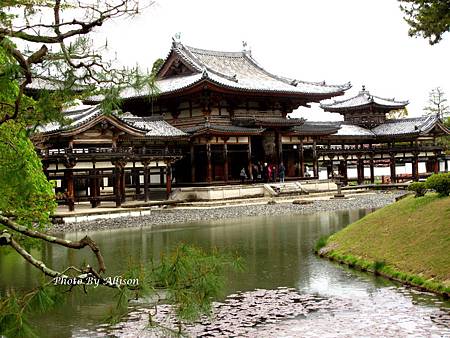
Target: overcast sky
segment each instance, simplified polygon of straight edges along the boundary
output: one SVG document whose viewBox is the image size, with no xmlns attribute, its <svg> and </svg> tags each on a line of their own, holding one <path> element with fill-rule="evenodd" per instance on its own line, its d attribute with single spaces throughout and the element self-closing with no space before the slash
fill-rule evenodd
<svg viewBox="0 0 450 338">
<path fill-rule="evenodd" d="M 344 98 L 357 94 L 363 84 L 373 95 L 410 101 L 408 108 L 410 116 L 421 115 L 431 89 L 440 86 L 449 98 L 450 92 L 450 33 L 446 34 L 443 41 L 435 46 L 430 46 L 426 40 L 407 36 L 408 26 L 403 20 L 398 1 L 392 0 L 294 0 L 290 1 L 240 0 L 213 1 L 202 0 L 158 0 L 155 5 L 147 9 L 138 17 L 126 20 L 117 20 L 102 27 L 98 35 L 106 34 L 110 49 L 116 51 L 120 62 L 131 66 L 137 64 L 150 69 L 155 59 L 166 57 L 169 51 L 172 37 L 179 32 L 183 43 L 194 47 L 227 51 L 242 51 L 242 41 L 246 41 L 251 49 L 253 57 L 267 70 L 273 73 L 307 81 L 325 81 L 331 84 L 341 84 L 351 80 L 353 87 L 348 91 Z M 295 113 L 312 120 L 334 119 L 333 114 L 322 113 L 318 107 L 302 108 Z"/>
</svg>

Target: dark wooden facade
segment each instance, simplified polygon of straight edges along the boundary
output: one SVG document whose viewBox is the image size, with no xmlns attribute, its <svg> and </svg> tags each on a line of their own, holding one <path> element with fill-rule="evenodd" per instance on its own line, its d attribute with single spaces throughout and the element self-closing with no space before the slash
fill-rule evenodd
<svg viewBox="0 0 450 338">
<path fill-rule="evenodd" d="M 67 204 L 72 211 L 76 202 L 89 201 L 93 207 L 99 206 L 102 201 L 114 201 L 117 207 L 127 198 L 148 200 L 151 186 L 165 186 L 167 196 L 171 193 L 172 173 L 172 164 L 182 158 L 182 151 L 178 146 L 188 142 L 187 135 L 160 119 L 143 119 L 130 115 L 104 114 L 98 106 L 77 108 L 65 114 L 72 122 L 66 126 L 51 124 L 43 127 L 33 139 L 41 155 L 45 173 L 49 179 L 57 182 L 56 192 L 59 202 Z"/>
</svg>

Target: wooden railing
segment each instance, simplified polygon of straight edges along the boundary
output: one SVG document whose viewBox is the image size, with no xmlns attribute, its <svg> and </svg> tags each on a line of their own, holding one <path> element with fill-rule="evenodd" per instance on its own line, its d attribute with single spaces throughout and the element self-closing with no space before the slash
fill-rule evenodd
<svg viewBox="0 0 450 338">
<path fill-rule="evenodd" d="M 421 152 L 425 151 L 429 152 L 434 151 L 441 151 L 443 147 L 435 146 L 430 146 L 408 147 L 385 147 L 379 146 L 381 147 L 363 148 L 335 148 L 321 147 L 317 146 L 317 152 L 319 155 L 336 154 L 361 154 L 380 153 L 384 153 L 395 152 L 393 153 L 408 152 L 412 153 L 415 152 Z"/>
<path fill-rule="evenodd" d="M 140 155 L 160 157 L 181 156 L 182 154 L 181 149 L 165 148 L 144 148 L 122 147 L 115 148 L 93 147 L 89 147 L 85 148 L 62 148 L 43 150 L 40 152 L 40 156 L 48 158 L 55 157 L 60 157 L 66 155 L 81 155 L 104 154 L 110 154 L 115 156 L 120 155 Z"/>
</svg>

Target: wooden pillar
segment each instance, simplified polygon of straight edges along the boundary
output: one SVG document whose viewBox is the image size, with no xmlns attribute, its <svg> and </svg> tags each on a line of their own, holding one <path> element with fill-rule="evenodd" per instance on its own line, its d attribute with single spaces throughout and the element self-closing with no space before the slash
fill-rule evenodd
<svg viewBox="0 0 450 338">
<path fill-rule="evenodd" d="M 165 171 L 165 167 L 159 167 L 160 175 L 160 184 L 163 185 L 164 183 Z"/>
<path fill-rule="evenodd" d="M 413 152 L 412 169 L 412 176 L 414 181 L 418 181 L 419 179 L 419 163 L 418 154 L 416 151 L 414 154 Z"/>
<path fill-rule="evenodd" d="M 170 162 L 166 162 L 166 197 L 168 200 L 172 191 L 171 185 L 172 179 L 172 171 L 171 164 Z"/>
<path fill-rule="evenodd" d="M 300 141 L 300 145 L 298 147 L 299 165 L 299 176 L 301 177 L 305 177 L 304 155 L 303 142 L 304 141 Z"/>
<path fill-rule="evenodd" d="M 447 174 L 449 171 L 448 160 L 446 156 L 444 154 L 444 169 Z"/>
<path fill-rule="evenodd" d="M 140 170 L 138 169 L 133 169 L 134 173 L 133 174 L 133 182 L 135 187 L 135 191 L 136 195 L 140 195 L 141 191 L 140 178 Z"/>
<path fill-rule="evenodd" d="M 66 168 L 64 173 L 65 179 L 67 186 L 67 202 L 69 210 L 70 211 L 74 211 L 74 177 L 73 173 L 72 168 Z"/>
<path fill-rule="evenodd" d="M 91 206 L 93 208 L 97 207 L 99 203 L 98 196 L 98 183 L 97 172 L 94 168 L 94 170 L 90 170 L 89 175 L 89 186 L 90 194 L 89 194 Z"/>
<path fill-rule="evenodd" d="M 206 145 L 207 159 L 207 182 L 210 183 L 212 182 L 212 171 L 211 146 L 210 141 L 208 140 Z"/>
<path fill-rule="evenodd" d="M 248 171 L 249 175 L 248 176 L 251 181 L 253 178 L 252 161 L 251 142 L 251 138 L 252 137 L 248 136 L 248 148 L 247 152 L 248 158 Z"/>
<path fill-rule="evenodd" d="M 283 163 L 283 153 L 282 140 L 282 136 L 280 132 L 277 132 L 277 136 L 278 146 L 277 145 L 278 153 L 278 163 L 279 165 L 282 161 Z"/>
<path fill-rule="evenodd" d="M 370 166 L 370 180 L 371 184 L 374 184 L 375 183 L 374 166 L 374 159 L 372 155 L 370 158 L 369 164 Z"/>
<path fill-rule="evenodd" d="M 224 165 L 224 179 L 225 183 L 228 183 L 229 171 L 228 154 L 228 149 L 227 142 L 225 139 L 223 147 Z"/>
<path fill-rule="evenodd" d="M 439 159 L 436 153 L 433 161 L 433 172 L 436 174 L 440 173 L 439 172 Z"/>
<path fill-rule="evenodd" d="M 343 178 L 342 183 L 343 181 L 344 185 L 348 185 L 348 177 L 347 164 L 347 160 L 348 156 L 346 155 L 343 156 L 344 160 L 342 162 L 342 174 Z"/>
<path fill-rule="evenodd" d="M 120 207 L 124 199 L 124 172 L 125 162 L 121 161 L 117 161 L 113 164 L 115 165 L 114 173 L 115 179 L 114 190 L 116 205 L 116 207 Z"/>
<path fill-rule="evenodd" d="M 191 143 L 190 146 L 190 154 L 191 172 L 191 181 L 193 184 L 196 180 L 196 176 L 195 161 L 195 148 L 193 143 Z"/>
<path fill-rule="evenodd" d="M 318 162 L 316 146 L 316 140 L 314 140 L 313 143 L 313 173 L 314 177 L 318 178 L 319 176 L 319 171 Z"/>
<path fill-rule="evenodd" d="M 96 195 L 97 201 L 96 206 L 100 206 L 101 202 L 100 198 L 101 192 L 101 179 L 102 179 L 100 174 L 100 170 L 95 170 L 95 183 Z"/>
<path fill-rule="evenodd" d="M 395 157 L 395 153 L 391 153 L 390 158 L 390 169 L 391 183 L 395 183 L 397 182 L 396 177 Z"/>
<path fill-rule="evenodd" d="M 359 185 L 363 184 L 364 182 L 364 160 L 360 157 L 362 156 L 358 156 L 357 163 L 357 181 Z"/>
<path fill-rule="evenodd" d="M 144 200 L 147 202 L 149 199 L 149 161 L 143 161 L 142 163 L 144 167 Z"/>
<path fill-rule="evenodd" d="M 330 161 L 325 163 L 327 163 L 327 177 L 328 179 L 332 178 L 333 174 L 333 162 L 331 159 Z"/>
<path fill-rule="evenodd" d="M 121 169 L 120 184 L 121 194 L 122 202 L 125 202 L 126 196 L 126 192 L 125 187 L 126 189 L 125 178 L 125 166 Z"/>
</svg>

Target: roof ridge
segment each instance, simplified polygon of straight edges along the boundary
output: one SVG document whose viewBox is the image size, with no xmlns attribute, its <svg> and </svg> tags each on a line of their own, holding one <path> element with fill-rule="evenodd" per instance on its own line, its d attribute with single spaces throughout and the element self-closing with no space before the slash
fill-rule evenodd
<svg viewBox="0 0 450 338">
<path fill-rule="evenodd" d="M 247 60 L 253 65 L 267 75 L 283 82 L 290 85 L 295 86 L 294 81 L 295 81 L 299 82 L 295 79 L 293 79 L 282 76 L 277 75 L 272 73 L 268 71 L 263 67 L 248 53 L 243 53 L 245 59 Z"/>
<path fill-rule="evenodd" d="M 173 50 L 184 60 L 186 61 L 196 69 L 201 72 L 205 65 L 197 58 L 187 49 L 180 43 L 178 43 L 178 44 L 174 46 Z"/>
<path fill-rule="evenodd" d="M 229 57 L 242 58 L 244 59 L 268 76 L 292 86 L 296 87 L 298 83 L 311 84 L 324 87 L 332 87 L 341 89 L 346 90 L 351 87 L 350 81 L 342 85 L 327 85 L 324 81 L 320 82 L 316 82 L 300 80 L 278 75 L 271 72 L 267 70 L 261 65 L 256 61 L 250 53 L 246 51 L 236 52 L 230 52 L 209 50 L 188 46 L 178 42 L 176 46 L 180 46 L 186 50 L 196 61 L 200 63 L 206 68 L 213 73 L 217 75 L 226 77 L 229 80 L 236 82 L 236 79 L 231 75 L 226 74 L 217 71 L 211 68 L 206 65 L 196 57 L 193 53 L 197 53 L 207 55 L 222 57 Z"/>
<path fill-rule="evenodd" d="M 361 95 L 359 93 L 358 95 L 342 100 L 333 100 L 333 102 L 329 103 L 322 103 L 321 101 L 320 106 L 323 107 L 328 107 L 333 105 L 338 104 L 344 103 L 356 98 Z"/>
<path fill-rule="evenodd" d="M 356 95 L 351 97 L 343 100 L 333 100 L 333 102 L 329 103 L 320 103 L 321 108 L 333 108 L 333 106 L 345 103 L 358 98 L 363 97 L 368 101 L 370 101 L 364 104 L 373 103 L 374 103 L 374 98 L 384 101 L 392 102 L 394 104 L 401 104 L 406 106 L 409 102 L 408 100 L 404 101 L 396 101 L 393 97 L 392 99 L 388 98 L 383 98 L 379 96 L 373 95 L 368 91 L 364 90 L 365 91 L 361 91 Z"/>
<path fill-rule="evenodd" d="M 314 82 L 312 81 L 299 80 L 294 78 L 290 78 L 271 73 L 259 64 L 253 57 L 250 53 L 243 52 L 244 56 L 244 58 L 251 62 L 252 64 L 262 71 L 267 75 L 275 78 L 285 83 L 296 87 L 298 83 L 311 84 L 321 86 L 343 88 L 349 89 L 351 87 L 351 83 L 349 82 L 343 85 L 327 85 L 325 81 Z"/>
<path fill-rule="evenodd" d="M 219 76 L 221 76 L 225 78 L 230 81 L 237 82 L 237 80 L 233 75 L 229 75 L 218 71 L 207 66 L 205 63 L 198 59 L 198 57 L 190 50 L 192 49 L 196 49 L 196 48 L 183 45 L 182 43 L 178 43 L 176 47 L 181 46 L 180 50 L 188 54 L 187 56 L 192 58 L 191 60 L 187 60 L 187 61 L 192 63 L 192 59 L 196 62 L 198 67 L 198 65 L 202 66 L 198 69 L 204 73 L 206 69 L 206 77 L 208 77 L 207 71 L 208 71 Z"/>
<path fill-rule="evenodd" d="M 409 102 L 408 100 L 402 101 L 396 101 L 395 98 L 383 98 L 379 96 L 369 94 L 370 97 L 374 97 L 382 100 L 389 101 L 397 103 L 403 103 L 408 104 Z"/>
<path fill-rule="evenodd" d="M 346 82 L 345 84 L 339 85 L 330 84 L 326 84 L 326 81 L 321 81 L 315 82 L 317 81 L 310 81 L 294 79 L 299 83 L 311 84 L 320 86 L 333 87 L 340 88 L 344 90 L 350 89 L 352 86 L 350 81 Z"/>
<path fill-rule="evenodd" d="M 178 43 L 181 45 L 192 53 L 192 52 L 202 54 L 215 56 L 224 57 L 243 57 L 247 54 L 245 52 L 239 51 L 233 52 L 221 51 L 202 49 L 185 45 L 181 43 Z"/>
<path fill-rule="evenodd" d="M 421 116 L 416 117 L 412 117 L 393 119 L 386 119 L 385 123 L 394 123 L 403 122 L 420 121 L 425 121 L 431 117 L 432 117 L 432 115 L 426 116 L 428 115 L 423 115 Z"/>
</svg>

